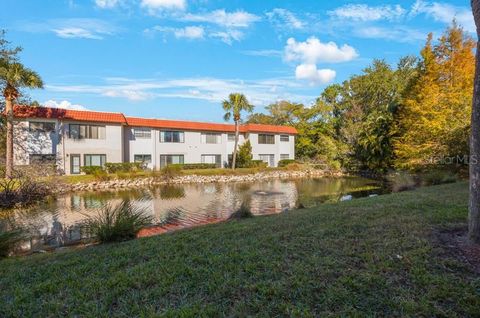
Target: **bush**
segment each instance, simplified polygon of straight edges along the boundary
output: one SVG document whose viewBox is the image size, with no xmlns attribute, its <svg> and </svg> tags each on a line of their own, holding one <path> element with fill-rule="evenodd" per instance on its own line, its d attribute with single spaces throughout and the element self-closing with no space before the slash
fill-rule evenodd
<svg viewBox="0 0 480 318">
<path fill-rule="evenodd" d="M 236 161 L 236 168 L 248 168 L 252 167 L 252 149 L 251 144 L 249 140 L 246 140 L 238 149 Z M 229 162 L 229 166 L 231 167 L 233 162 Z"/>
<path fill-rule="evenodd" d="M 18 243 L 19 243 L 25 239 L 24 234 L 22 230 L 18 229 L 2 231 L 0 231 L 0 258 L 8 257 L 10 253 L 14 250 Z"/>
<path fill-rule="evenodd" d="M 417 184 L 414 177 L 410 173 L 403 171 L 399 171 L 397 172 L 391 173 L 387 175 L 387 181 L 393 192 L 399 192 L 413 189 L 415 188 Z"/>
<path fill-rule="evenodd" d="M 37 181 L 18 171 L 15 171 L 12 179 L 0 178 L 0 208 L 7 209 L 17 206 L 26 207 L 38 201 L 44 200 L 51 194 L 51 190 L 46 183 Z"/>
<path fill-rule="evenodd" d="M 457 176 L 452 171 L 440 170 L 431 170 L 429 171 L 419 175 L 423 185 L 437 185 L 447 183 L 452 183 L 457 181 Z"/>
<path fill-rule="evenodd" d="M 297 161 L 293 159 L 283 159 L 278 162 L 278 167 L 285 167 L 291 164 L 297 163 Z"/>
<path fill-rule="evenodd" d="M 94 174 L 99 172 L 100 171 L 104 171 L 103 167 L 99 166 L 83 166 L 85 167 L 81 167 L 81 171 L 86 174 L 89 175 L 94 175 Z"/>
<path fill-rule="evenodd" d="M 243 202 L 240 208 L 232 214 L 229 218 L 230 219 L 240 219 L 249 218 L 253 217 L 253 213 L 251 211 L 250 207 L 244 202 Z"/>
<path fill-rule="evenodd" d="M 268 166 L 269 165 L 265 162 L 261 160 L 251 160 L 249 165 L 248 168 L 267 168 Z"/>
<path fill-rule="evenodd" d="M 194 163 L 192 164 L 173 164 L 168 166 L 173 167 L 177 167 L 182 170 L 187 170 L 206 169 L 213 169 L 217 168 L 217 165 L 215 164 L 201 163 Z"/>
<path fill-rule="evenodd" d="M 133 239 L 142 228 L 153 223 L 153 216 L 147 215 L 145 210 L 135 207 L 128 201 L 124 201 L 117 206 L 105 205 L 96 216 L 89 216 L 82 226 L 101 243 L 123 241 Z"/>
<path fill-rule="evenodd" d="M 131 172 L 136 172 L 141 171 L 146 169 L 146 165 L 144 163 L 132 162 L 134 163 L 129 162 L 119 163 L 107 163 L 109 162 L 105 163 L 105 169 L 107 173 L 117 173 L 122 172 L 126 173 Z"/>
</svg>

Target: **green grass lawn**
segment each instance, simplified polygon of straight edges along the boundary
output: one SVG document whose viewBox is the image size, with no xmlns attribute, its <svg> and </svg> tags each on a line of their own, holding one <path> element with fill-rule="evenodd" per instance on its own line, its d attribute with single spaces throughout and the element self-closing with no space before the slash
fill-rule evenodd
<svg viewBox="0 0 480 318">
<path fill-rule="evenodd" d="M 82 250 L 43 254 L 0 261 L 0 317 L 27 317 L 31 316 L 124 317 L 160 315 L 175 317 L 182 316 L 250 316 L 439 316 L 448 317 L 480 315 L 480 277 L 436 243 L 436 231 L 466 226 L 468 188 L 465 182 L 424 188 L 414 191 L 321 206 L 317 208 L 293 211 L 276 216 L 260 217 L 206 226 L 123 243 L 86 248 Z"/>
</svg>

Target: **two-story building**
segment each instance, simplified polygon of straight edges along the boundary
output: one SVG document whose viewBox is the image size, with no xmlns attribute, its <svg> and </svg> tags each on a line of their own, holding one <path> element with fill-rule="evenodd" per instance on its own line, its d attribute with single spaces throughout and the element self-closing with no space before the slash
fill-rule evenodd
<svg viewBox="0 0 480 318">
<path fill-rule="evenodd" d="M 100 166 L 108 162 L 145 162 L 150 169 L 159 169 L 169 164 L 182 163 L 211 163 L 223 168 L 227 165 L 234 149 L 235 133 L 235 125 L 227 124 L 140 118 L 124 116 L 120 113 L 85 111 L 40 107 L 14 106 L 15 120 L 14 151 L 15 165 L 26 165 L 41 162 L 55 162 L 59 169 L 67 174 L 80 174 L 82 166 Z M 240 125 L 240 145 L 247 140 L 251 141 L 253 160 L 264 160 L 270 166 L 276 166 L 281 159 L 295 159 L 295 136 L 297 132 L 294 127 L 251 124 Z"/>
</svg>

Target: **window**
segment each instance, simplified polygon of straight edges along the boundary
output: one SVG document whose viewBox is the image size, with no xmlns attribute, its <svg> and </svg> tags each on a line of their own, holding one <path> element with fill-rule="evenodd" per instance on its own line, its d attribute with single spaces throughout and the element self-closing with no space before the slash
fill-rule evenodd
<svg viewBox="0 0 480 318">
<path fill-rule="evenodd" d="M 105 139 L 105 126 L 91 125 L 69 124 L 69 138 L 76 139 Z"/>
<path fill-rule="evenodd" d="M 275 136 L 273 135 L 263 134 L 259 134 L 258 137 L 258 143 L 261 144 L 275 144 Z"/>
<path fill-rule="evenodd" d="M 98 154 L 88 154 L 84 155 L 84 166 L 101 166 L 103 167 L 106 161 L 106 155 L 102 154 L 96 155 Z"/>
<path fill-rule="evenodd" d="M 151 155 L 143 154 L 135 154 L 134 157 L 134 162 L 137 163 L 151 163 Z"/>
<path fill-rule="evenodd" d="M 162 168 L 171 164 L 184 164 L 184 155 L 160 155 L 160 167 Z"/>
<path fill-rule="evenodd" d="M 184 141 L 184 132 L 180 131 L 161 131 L 160 134 L 160 142 L 165 143 L 183 143 Z"/>
<path fill-rule="evenodd" d="M 220 143 L 221 137 L 221 135 L 217 133 L 202 133 L 201 136 L 202 143 L 211 144 L 216 144 Z"/>
<path fill-rule="evenodd" d="M 55 131 L 55 123 L 51 122 L 30 122 L 29 125 L 29 130 L 32 132 L 51 132 Z"/>
<path fill-rule="evenodd" d="M 289 156 L 289 154 L 280 154 L 280 160 L 286 160 L 290 159 Z"/>
<path fill-rule="evenodd" d="M 201 163 L 214 164 L 215 164 L 217 168 L 220 168 L 221 166 L 221 155 L 201 155 Z"/>
<path fill-rule="evenodd" d="M 30 154 L 29 157 L 30 164 L 55 164 L 56 162 L 56 155 L 54 154 Z"/>
<path fill-rule="evenodd" d="M 234 142 L 235 140 L 235 134 L 228 134 L 228 141 L 230 142 Z"/>
<path fill-rule="evenodd" d="M 151 138 L 151 129 L 147 128 L 135 128 L 133 131 L 133 136 L 134 134 L 135 138 Z"/>
<path fill-rule="evenodd" d="M 280 141 L 283 142 L 289 142 L 289 135 L 280 135 Z"/>
<path fill-rule="evenodd" d="M 272 154 L 260 154 L 259 157 L 259 159 L 267 163 L 269 165 L 267 166 L 273 167 L 275 164 L 274 159 L 274 155 Z"/>
</svg>

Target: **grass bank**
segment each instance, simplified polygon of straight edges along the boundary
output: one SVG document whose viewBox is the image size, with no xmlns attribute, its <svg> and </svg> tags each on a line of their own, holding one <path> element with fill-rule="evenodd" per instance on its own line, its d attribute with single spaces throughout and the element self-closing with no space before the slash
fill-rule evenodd
<svg viewBox="0 0 480 318">
<path fill-rule="evenodd" d="M 480 305 L 480 276 L 444 249 L 436 238 L 439 231 L 465 226 L 467 215 L 467 184 L 463 182 L 425 188 L 414 191 L 321 206 L 317 208 L 293 211 L 278 216 L 260 217 L 206 226 L 123 243 L 86 248 L 82 250 L 7 259 L 0 262 L 0 316 L 93 316 L 97 317 L 162 315 L 169 316 L 304 316 L 338 315 L 355 316 L 477 316 Z"/>
</svg>

